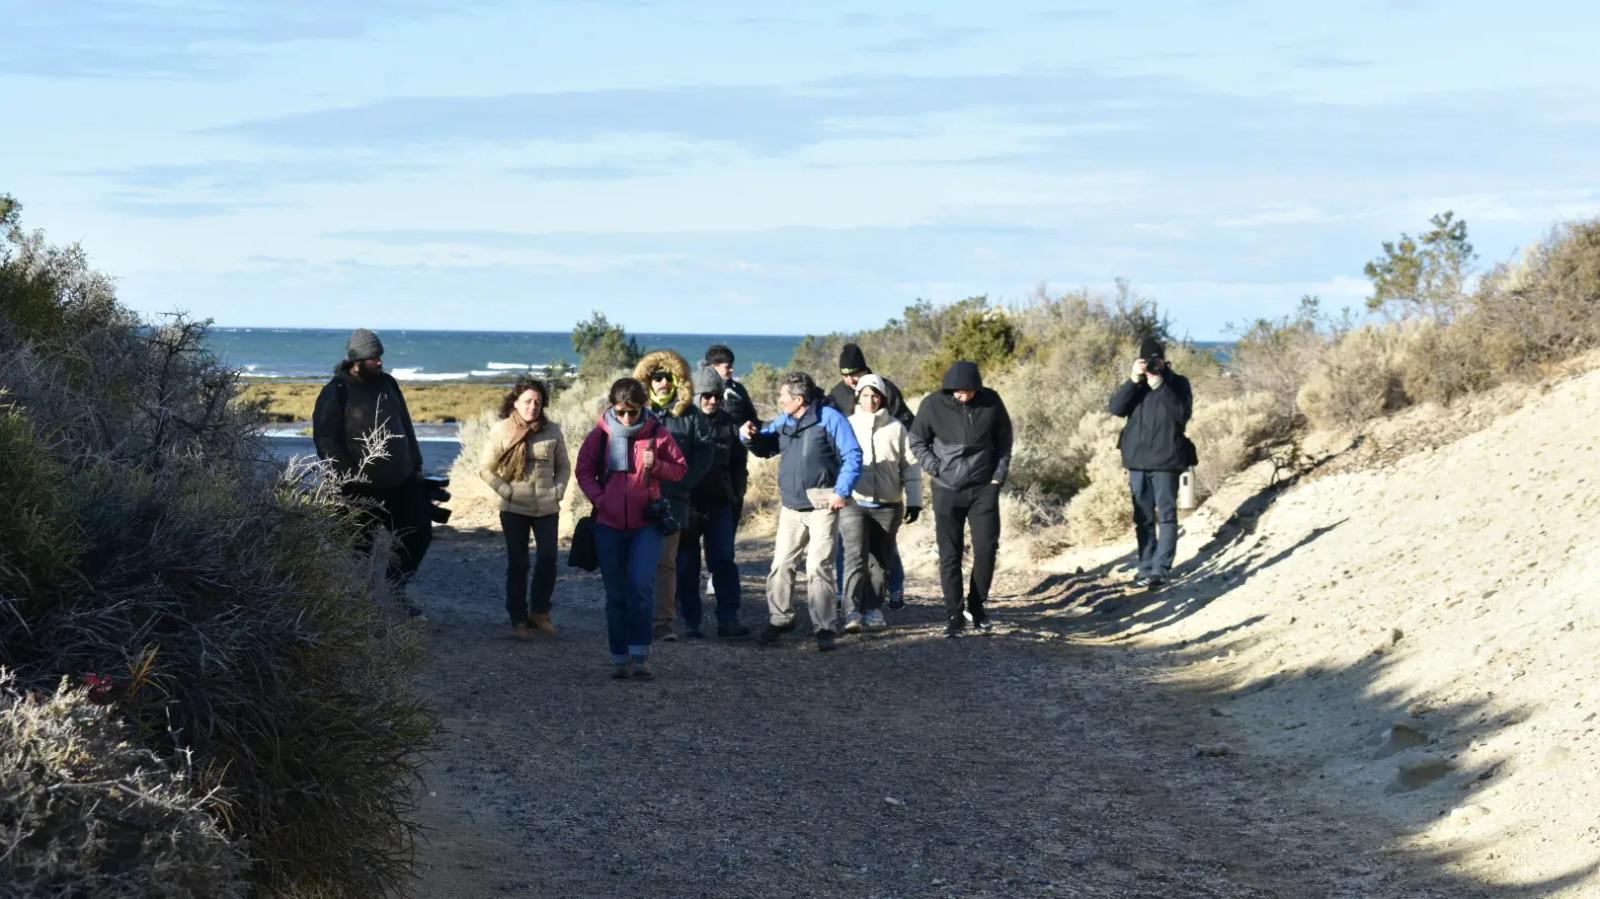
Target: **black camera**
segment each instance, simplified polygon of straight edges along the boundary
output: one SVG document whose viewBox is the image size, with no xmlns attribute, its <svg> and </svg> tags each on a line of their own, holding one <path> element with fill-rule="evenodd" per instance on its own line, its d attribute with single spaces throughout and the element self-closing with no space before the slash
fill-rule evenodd
<svg viewBox="0 0 1600 899">
<path fill-rule="evenodd" d="M 449 477 L 424 476 L 423 479 L 429 504 L 429 517 L 434 523 L 443 524 L 448 523 L 453 511 L 443 505 L 451 499 L 451 493 L 446 489 L 449 483 Z"/>
<path fill-rule="evenodd" d="M 644 514 L 645 519 L 655 522 L 663 535 L 669 536 L 681 531 L 681 525 L 674 515 L 669 502 L 664 498 L 659 498 L 649 503 L 646 507 Z"/>
</svg>

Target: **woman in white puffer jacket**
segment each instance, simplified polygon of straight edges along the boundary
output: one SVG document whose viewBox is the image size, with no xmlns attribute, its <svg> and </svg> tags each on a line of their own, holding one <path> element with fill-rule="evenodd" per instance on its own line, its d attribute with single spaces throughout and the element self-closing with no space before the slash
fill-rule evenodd
<svg viewBox="0 0 1600 899">
<path fill-rule="evenodd" d="M 851 504 L 840 511 L 839 534 L 844 550 L 844 603 L 846 612 L 845 631 L 853 634 L 863 629 L 887 626 L 882 610 L 889 567 L 900 523 L 916 521 L 922 506 L 922 471 L 909 446 L 909 431 L 887 411 L 887 390 L 881 377 L 871 374 L 862 377 L 856 386 L 857 408 L 849 420 L 863 454 L 861 473 L 855 485 Z"/>
</svg>

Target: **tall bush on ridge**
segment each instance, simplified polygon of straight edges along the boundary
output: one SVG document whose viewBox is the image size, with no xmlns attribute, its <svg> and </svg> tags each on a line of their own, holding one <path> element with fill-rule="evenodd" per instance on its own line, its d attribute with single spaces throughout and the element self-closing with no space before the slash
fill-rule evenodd
<svg viewBox="0 0 1600 899">
<path fill-rule="evenodd" d="M 1402 407 L 1407 403 L 1401 372 L 1403 338 L 1395 328 L 1367 326 L 1349 333 L 1328 351 L 1322 363 L 1297 394 L 1297 401 L 1313 427 L 1333 429 L 1348 428 Z"/>
<path fill-rule="evenodd" d="M 604 314 L 595 311 L 587 321 L 581 322 L 573 329 L 572 340 L 575 351 L 581 356 L 578 377 L 593 381 L 603 373 L 616 369 L 632 369 L 642 357 L 643 353 L 636 338 L 628 335 L 622 326 L 612 324 Z"/>
<path fill-rule="evenodd" d="M 1476 257 L 1464 220 L 1456 219 L 1453 212 L 1447 211 L 1430 217 L 1431 229 L 1414 238 L 1403 233 L 1399 240 L 1382 244 L 1382 255 L 1366 264 L 1364 271 L 1373 284 L 1374 291 L 1367 301 L 1369 310 L 1398 309 L 1401 318 L 1418 316 L 1447 322 L 1460 308 L 1466 298 L 1472 263 Z"/>
<path fill-rule="evenodd" d="M 919 383 L 936 385 L 942 382 L 943 376 L 957 360 L 975 361 L 984 376 L 993 379 L 1009 368 L 1016 359 L 1021 338 L 1011 317 L 998 308 L 966 313 L 943 338 L 937 351 L 925 359 Z"/>
<path fill-rule="evenodd" d="M 1300 422 L 1301 414 L 1297 404 L 1297 394 L 1320 363 L 1327 349 L 1351 329 L 1349 313 L 1337 320 L 1326 316 L 1317 297 L 1304 296 L 1294 314 L 1276 319 L 1259 318 L 1245 329 L 1233 329 L 1238 337 L 1230 353 L 1229 369 L 1237 379 L 1243 393 L 1262 393 L 1272 398 L 1270 438 L 1285 439 Z"/>
<path fill-rule="evenodd" d="M 409 872 L 417 766 L 435 731 L 435 720 L 410 687 L 420 650 L 419 634 L 382 614 L 371 560 L 353 550 L 352 514 L 330 482 L 311 471 L 281 478 L 265 460 L 252 412 L 236 402 L 236 376 L 202 348 L 203 327 L 180 319 L 146 329 L 109 294 L 109 280 L 88 271 L 82 252 L 62 253 L 17 228 L 12 204 L 0 269 L 0 487 L 10 503 L 0 539 L 0 664 L 13 671 L 17 691 L 49 690 L 63 678 L 93 672 L 111 678 L 102 688 L 113 717 L 129 722 L 142 747 L 168 762 L 193 756 L 194 784 L 221 833 L 249 855 L 245 878 L 266 894 L 375 896 L 394 891 Z M 142 884 L 177 882 L 183 871 L 138 870 Z"/>
</svg>

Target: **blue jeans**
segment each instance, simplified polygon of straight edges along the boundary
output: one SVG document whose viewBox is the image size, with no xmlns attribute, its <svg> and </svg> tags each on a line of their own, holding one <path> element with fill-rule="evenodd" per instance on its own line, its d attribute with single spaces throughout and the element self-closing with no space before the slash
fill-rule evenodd
<svg viewBox="0 0 1600 899">
<path fill-rule="evenodd" d="M 654 523 L 633 531 L 621 531 L 596 522 L 594 527 L 597 553 L 606 596 L 605 611 L 610 651 L 613 663 L 627 662 L 629 656 L 647 657 L 651 642 L 654 607 L 654 577 L 662 552 L 662 535 Z"/>
<path fill-rule="evenodd" d="M 1176 498 L 1180 476 L 1180 472 L 1164 471 L 1129 470 L 1130 488 L 1138 549 L 1138 575 L 1143 576 L 1167 577 L 1174 562 L 1177 540 L 1177 519 Z"/>
<path fill-rule="evenodd" d="M 734 517 L 732 504 L 727 504 L 706 510 L 704 518 L 692 513 L 679 543 L 677 562 L 677 593 L 679 610 L 686 625 L 692 629 L 699 629 L 703 617 L 700 579 L 701 565 L 701 545 L 703 539 L 706 567 L 710 572 L 715 592 L 716 605 L 715 614 L 719 624 L 736 622 L 741 604 L 741 588 L 738 569 L 734 557 Z"/>
</svg>

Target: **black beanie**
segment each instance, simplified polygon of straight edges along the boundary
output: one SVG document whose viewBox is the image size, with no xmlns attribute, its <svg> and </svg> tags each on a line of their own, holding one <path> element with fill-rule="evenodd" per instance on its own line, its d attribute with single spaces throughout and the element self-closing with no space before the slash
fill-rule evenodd
<svg viewBox="0 0 1600 899">
<path fill-rule="evenodd" d="M 861 372 L 869 370 L 863 353 L 859 346 L 853 343 L 847 343 L 842 347 L 839 359 L 839 366 L 841 373 L 850 373 Z"/>
<path fill-rule="evenodd" d="M 1139 358 L 1164 357 L 1164 347 L 1160 341 L 1153 337 L 1146 337 L 1141 341 L 1139 349 Z"/>
<path fill-rule="evenodd" d="M 351 335 L 347 343 L 347 360 L 352 362 L 382 357 L 384 351 L 383 346 L 375 333 L 363 328 L 358 328 Z"/>
</svg>

